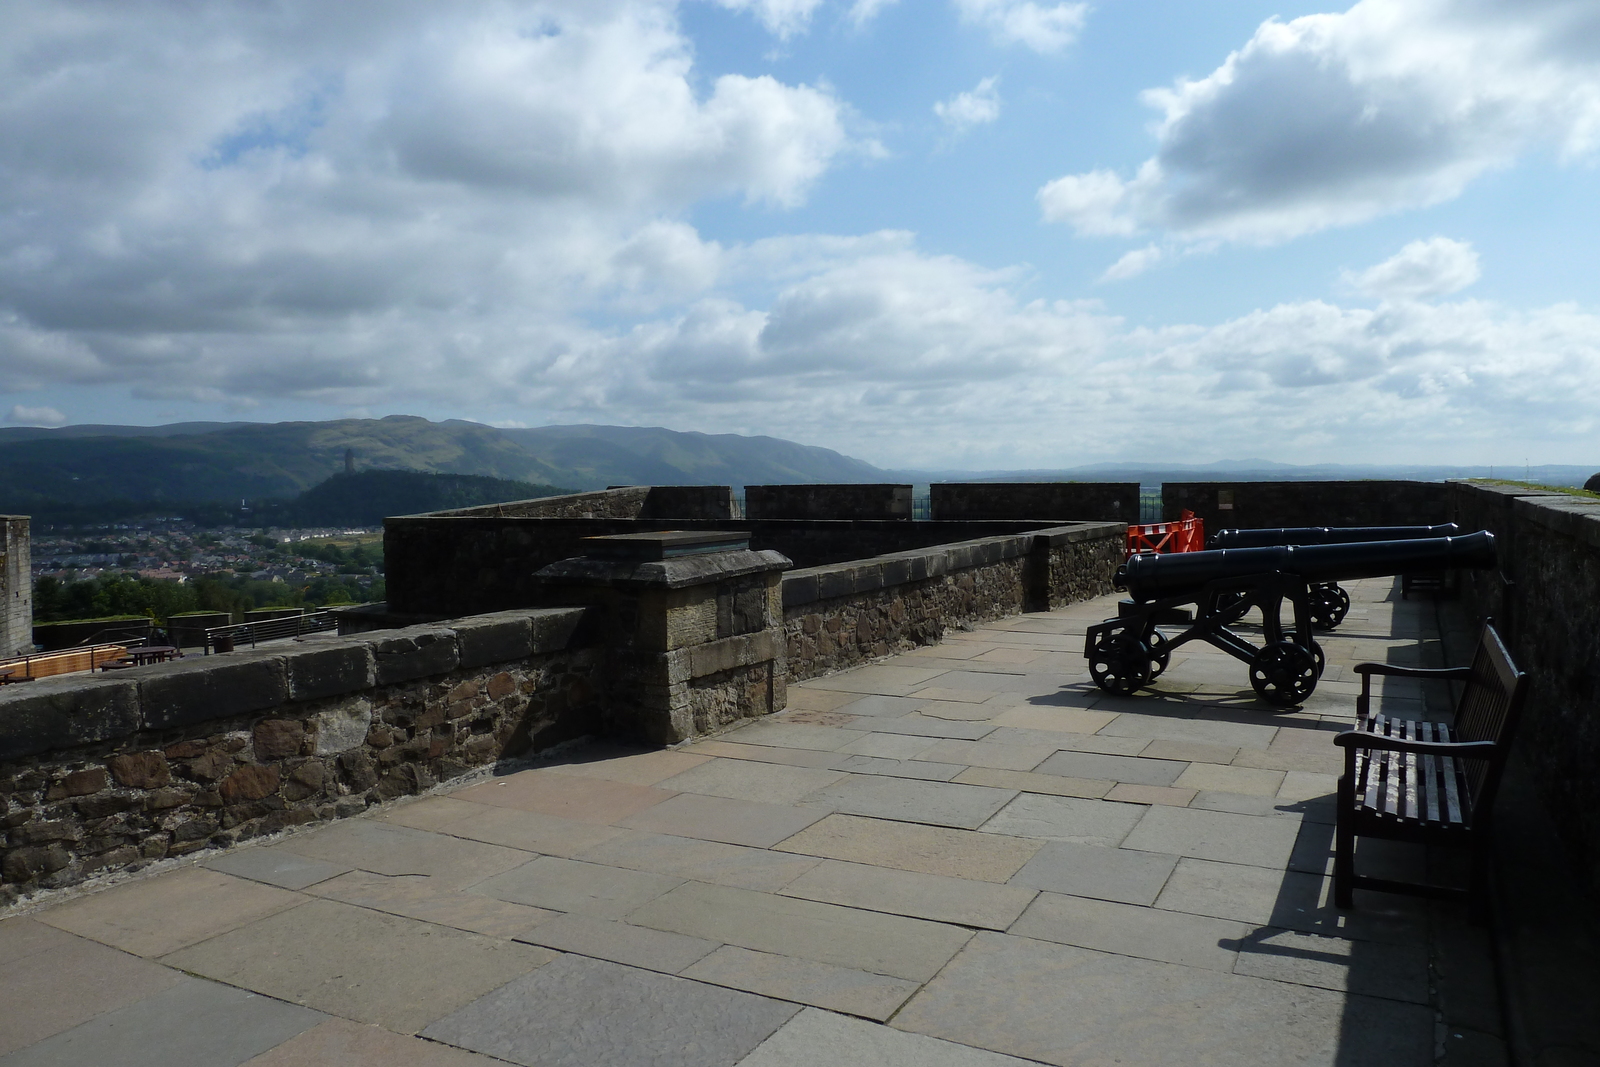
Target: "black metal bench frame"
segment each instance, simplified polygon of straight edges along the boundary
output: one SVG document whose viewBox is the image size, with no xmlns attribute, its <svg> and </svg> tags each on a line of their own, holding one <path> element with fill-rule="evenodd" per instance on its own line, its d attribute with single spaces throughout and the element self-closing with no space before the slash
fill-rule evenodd
<svg viewBox="0 0 1600 1067">
<path fill-rule="evenodd" d="M 1334 742 L 1344 749 L 1344 773 L 1338 784 L 1334 885 L 1336 906 L 1351 908 L 1354 888 L 1434 897 L 1467 897 L 1479 916 L 1486 906 L 1489 837 L 1495 798 L 1526 695 L 1527 675 L 1517 669 L 1494 627 L 1486 622 L 1470 667 L 1429 669 L 1367 663 L 1354 668 L 1362 677 L 1357 728 L 1337 735 Z M 1355 872 L 1355 838 L 1380 838 L 1425 844 L 1466 846 L 1471 852 L 1470 884 L 1464 888 L 1404 882 L 1360 875 Z M 1453 721 L 1449 724 L 1396 719 L 1370 713 L 1371 678 L 1375 675 L 1461 681 L 1465 684 Z"/>
</svg>

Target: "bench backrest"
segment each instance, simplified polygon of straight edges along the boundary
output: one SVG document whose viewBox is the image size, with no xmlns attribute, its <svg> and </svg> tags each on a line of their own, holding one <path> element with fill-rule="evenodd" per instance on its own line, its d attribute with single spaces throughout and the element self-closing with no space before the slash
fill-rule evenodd
<svg viewBox="0 0 1600 1067">
<path fill-rule="evenodd" d="M 1518 670 L 1493 625 L 1486 622 L 1471 667 L 1471 673 L 1461 697 L 1452 731 L 1452 741 L 1495 741 L 1499 746 L 1488 760 L 1471 759 L 1462 762 L 1469 783 L 1474 824 L 1487 819 L 1520 717 L 1528 680 L 1526 674 Z"/>
</svg>

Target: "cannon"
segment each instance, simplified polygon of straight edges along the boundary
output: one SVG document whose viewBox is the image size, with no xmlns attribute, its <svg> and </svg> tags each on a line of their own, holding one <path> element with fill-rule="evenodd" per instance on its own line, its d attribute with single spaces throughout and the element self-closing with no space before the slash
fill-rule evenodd
<svg viewBox="0 0 1600 1067">
<path fill-rule="evenodd" d="M 1425 539 L 1457 536 L 1461 531 L 1455 522 L 1431 526 L 1340 527 L 1312 527 L 1265 529 L 1228 529 L 1217 531 L 1210 539 L 1210 549 L 1225 549 L 1295 545 L 1316 545 Z M 1319 630 L 1332 630 L 1342 622 L 1350 606 L 1349 594 L 1335 582 L 1315 582 L 1309 588 L 1310 625 Z"/>
<path fill-rule="evenodd" d="M 1324 654 L 1312 636 L 1310 588 L 1315 584 L 1391 575 L 1411 569 L 1488 568 L 1497 564 L 1493 534 L 1483 531 L 1462 536 L 1312 545 L 1284 545 L 1130 557 L 1117 573 L 1115 585 L 1130 592 L 1119 617 L 1089 627 L 1084 645 L 1092 677 L 1102 690 L 1127 695 L 1146 685 L 1167 668 L 1173 650 L 1189 641 L 1202 640 L 1249 664 L 1251 685 L 1263 700 L 1285 706 L 1299 703 L 1313 692 L 1325 664 Z M 1169 638 L 1155 623 L 1185 603 L 1197 605 L 1193 621 L 1183 633 Z M 1260 607 L 1264 622 L 1263 644 L 1258 647 L 1231 629 L 1252 607 Z M 1284 599 L 1292 603 L 1293 630 L 1286 630 L 1280 617 Z"/>
</svg>

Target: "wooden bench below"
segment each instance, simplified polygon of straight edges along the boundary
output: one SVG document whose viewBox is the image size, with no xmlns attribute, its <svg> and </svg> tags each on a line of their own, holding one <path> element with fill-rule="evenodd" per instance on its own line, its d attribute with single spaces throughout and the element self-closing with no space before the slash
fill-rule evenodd
<svg viewBox="0 0 1600 1067">
<path fill-rule="evenodd" d="M 1345 770 L 1339 781 L 1335 865 L 1335 905 L 1351 908 L 1354 888 L 1432 896 L 1470 895 L 1477 911 L 1483 907 L 1493 803 L 1526 693 L 1527 676 L 1516 669 L 1492 625 L 1485 626 L 1470 668 L 1424 669 L 1365 663 L 1354 668 L 1363 678 L 1356 729 L 1339 734 L 1335 740 L 1345 753 Z M 1472 854 L 1471 882 L 1466 888 L 1410 883 L 1360 875 L 1355 872 L 1355 839 L 1362 836 L 1428 844 L 1468 846 Z M 1372 675 L 1442 679 L 1466 683 L 1452 724 L 1396 719 L 1370 713 Z"/>
</svg>

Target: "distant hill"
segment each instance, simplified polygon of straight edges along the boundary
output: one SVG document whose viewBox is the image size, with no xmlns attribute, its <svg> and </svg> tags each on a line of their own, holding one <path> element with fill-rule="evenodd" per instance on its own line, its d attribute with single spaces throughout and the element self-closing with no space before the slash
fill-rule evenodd
<svg viewBox="0 0 1600 1067">
<path fill-rule="evenodd" d="M 266 510 L 256 521 L 282 526 L 380 526 L 386 516 L 404 515 L 555 495 L 570 491 L 559 487 L 482 476 L 438 474 L 391 470 L 371 470 L 348 474 L 339 473 L 278 508 Z"/>
<path fill-rule="evenodd" d="M 344 470 L 346 449 L 353 453 L 357 470 L 382 469 L 477 476 L 585 491 L 613 484 L 744 484 L 759 482 L 882 481 L 884 472 L 834 451 L 771 438 L 677 432 L 659 428 L 575 426 L 508 431 L 458 419 L 437 423 L 412 415 L 381 418 L 262 424 L 177 424 L 165 427 L 0 428 L 0 513 L 74 515 L 112 511 L 128 515 L 155 506 L 292 498 Z"/>
</svg>

